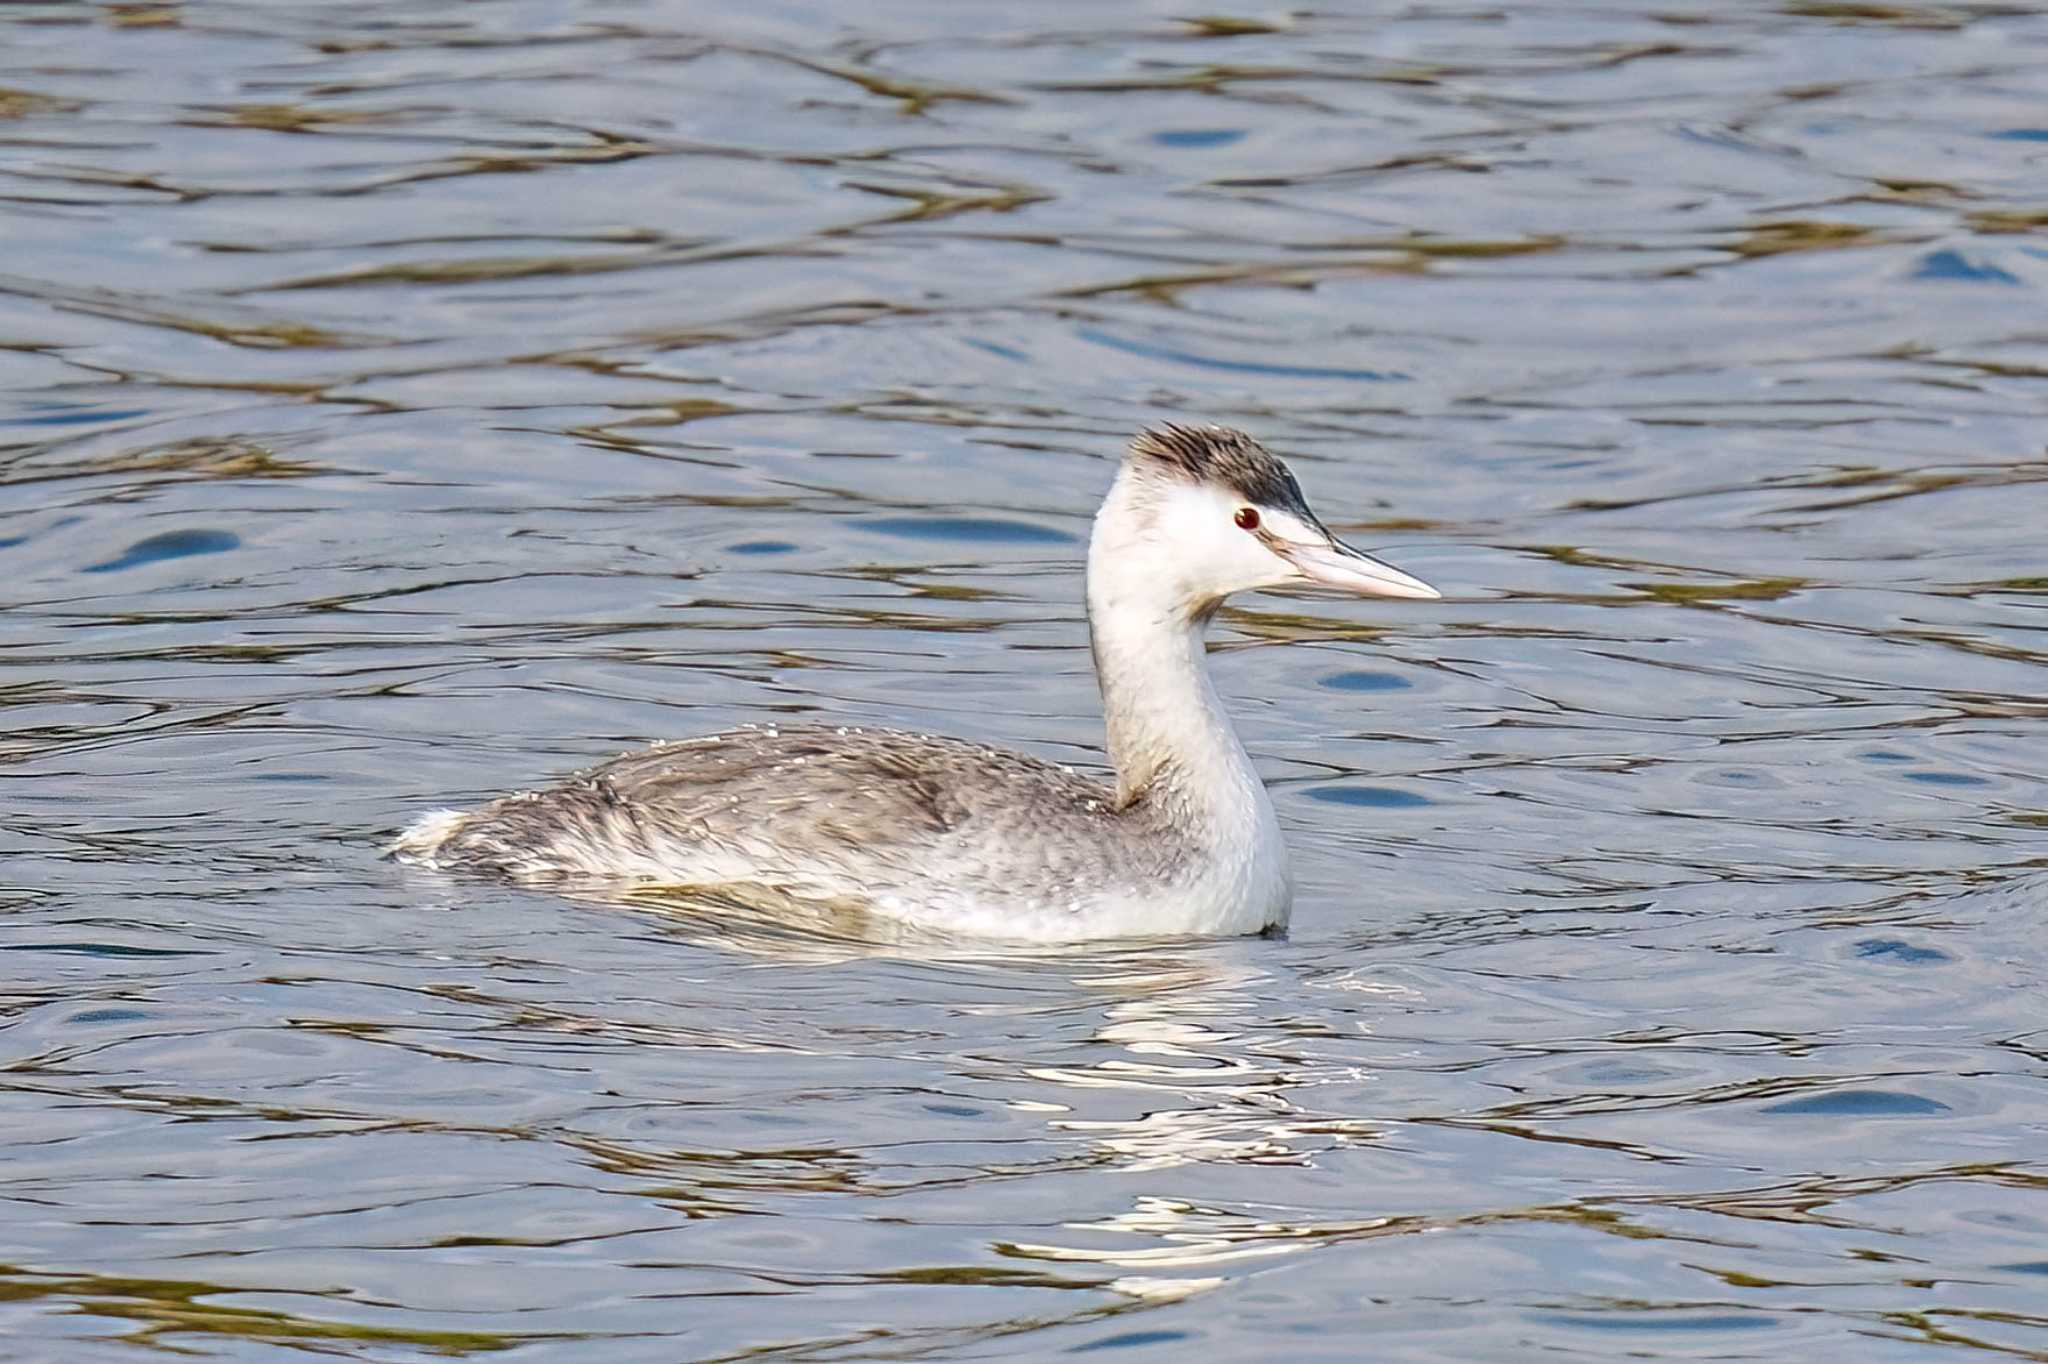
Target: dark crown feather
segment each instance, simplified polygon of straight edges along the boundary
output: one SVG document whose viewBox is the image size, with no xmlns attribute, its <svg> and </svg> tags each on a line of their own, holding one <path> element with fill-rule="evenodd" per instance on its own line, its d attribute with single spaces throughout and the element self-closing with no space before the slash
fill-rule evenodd
<svg viewBox="0 0 2048 1364">
<path fill-rule="evenodd" d="M 1222 486 L 1249 503 L 1304 514 L 1308 512 L 1301 490 L 1286 465 L 1246 432 L 1221 426 L 1193 427 L 1168 422 L 1144 429 L 1131 441 L 1130 457 L 1153 469 L 1191 482 Z"/>
</svg>

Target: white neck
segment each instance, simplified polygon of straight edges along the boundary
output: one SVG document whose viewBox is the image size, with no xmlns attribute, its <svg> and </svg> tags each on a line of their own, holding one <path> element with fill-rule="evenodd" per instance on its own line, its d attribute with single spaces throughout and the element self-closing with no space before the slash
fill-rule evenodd
<svg viewBox="0 0 2048 1364">
<path fill-rule="evenodd" d="M 1278 831 L 1269 800 L 1207 674 L 1203 632 L 1216 603 L 1198 600 L 1167 562 L 1177 548 L 1161 532 L 1147 494 L 1127 472 L 1120 476 L 1097 518 L 1088 553 L 1087 590 L 1091 643 L 1104 705 L 1109 755 L 1116 771 L 1119 807 L 1145 799 L 1159 801 L 1170 817 L 1228 841 L 1256 841 Z"/>
<path fill-rule="evenodd" d="M 1169 917 L 1147 918 L 1159 931 L 1250 932 L 1284 923 L 1292 893 L 1286 853 L 1271 800 L 1237 737 L 1208 676 L 1202 635 L 1220 595 L 1188 576 L 1200 572 L 1204 557 L 1155 497 L 1156 489 L 1136 485 L 1127 467 L 1098 516 L 1088 552 L 1087 591 L 1092 649 L 1104 702 L 1108 752 L 1117 772 L 1117 807 L 1146 824 L 1159 819 L 1190 855 Z"/>
</svg>

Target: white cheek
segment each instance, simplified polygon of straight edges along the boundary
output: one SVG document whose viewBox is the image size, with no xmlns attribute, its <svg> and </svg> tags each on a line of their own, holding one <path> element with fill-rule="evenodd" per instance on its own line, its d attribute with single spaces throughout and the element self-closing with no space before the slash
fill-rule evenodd
<svg viewBox="0 0 2048 1364">
<path fill-rule="evenodd" d="M 1261 543 L 1258 535 L 1238 527 L 1233 519 L 1241 504 L 1209 489 L 1178 489 L 1162 510 L 1160 529 L 1182 571 L 1186 590 L 1197 595 L 1220 595 L 1284 581 L 1290 576 L 1286 566 Z"/>
<path fill-rule="evenodd" d="M 1324 542 L 1324 536 L 1290 513 L 1279 510 L 1268 510 L 1264 514 L 1264 526 L 1268 533 L 1282 541 L 1294 544 L 1314 545 Z"/>
</svg>

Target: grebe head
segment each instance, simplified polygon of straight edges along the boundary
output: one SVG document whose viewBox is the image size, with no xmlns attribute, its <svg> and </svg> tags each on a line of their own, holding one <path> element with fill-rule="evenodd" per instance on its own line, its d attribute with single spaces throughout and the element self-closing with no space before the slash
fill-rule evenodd
<svg viewBox="0 0 2048 1364">
<path fill-rule="evenodd" d="M 1314 586 L 1373 596 L 1432 599 L 1441 595 L 1427 584 L 1339 541 L 1310 510 L 1288 466 L 1248 435 L 1230 428 L 1165 425 L 1143 431 L 1134 439 L 1114 487 L 1099 514 L 1090 555 L 1090 577 L 1116 578 L 1129 590 L 1142 581 L 1196 619 L 1203 619 L 1232 593 L 1271 587 Z"/>
</svg>

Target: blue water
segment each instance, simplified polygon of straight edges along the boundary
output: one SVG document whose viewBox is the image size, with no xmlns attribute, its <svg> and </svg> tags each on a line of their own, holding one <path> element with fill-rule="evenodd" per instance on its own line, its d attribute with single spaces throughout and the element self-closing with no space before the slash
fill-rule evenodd
<svg viewBox="0 0 2048 1364">
<path fill-rule="evenodd" d="M 117 572 L 163 561 L 197 555 L 221 553 L 241 547 L 240 537 L 231 532 L 199 529 L 168 531 L 147 537 L 130 545 L 115 557 L 88 565 L 80 571 L 87 573 Z"/>
<path fill-rule="evenodd" d="M 218 4 L 0 6 L 0 623 L 0 1355 L 70 1361 L 879 1359 L 1891 1360 L 2048 1358 L 2048 653 L 2045 20 L 2022 5 L 1390 6 L 1203 14 L 1175 6 L 725 5 L 639 0 Z M 1000 742 L 1103 770 L 1078 573 L 1091 515 L 1129 433 L 1158 419 L 1240 424 L 1285 453 L 1331 526 L 1447 591 L 1436 603 L 1250 596 L 1217 617 L 1212 663 L 1293 846 L 1299 894 L 1288 937 L 1047 951 L 917 951 L 749 921 L 711 903 L 617 906 L 433 878 L 379 857 L 401 823 L 664 737 L 763 718 L 897 725 Z"/>
</svg>

